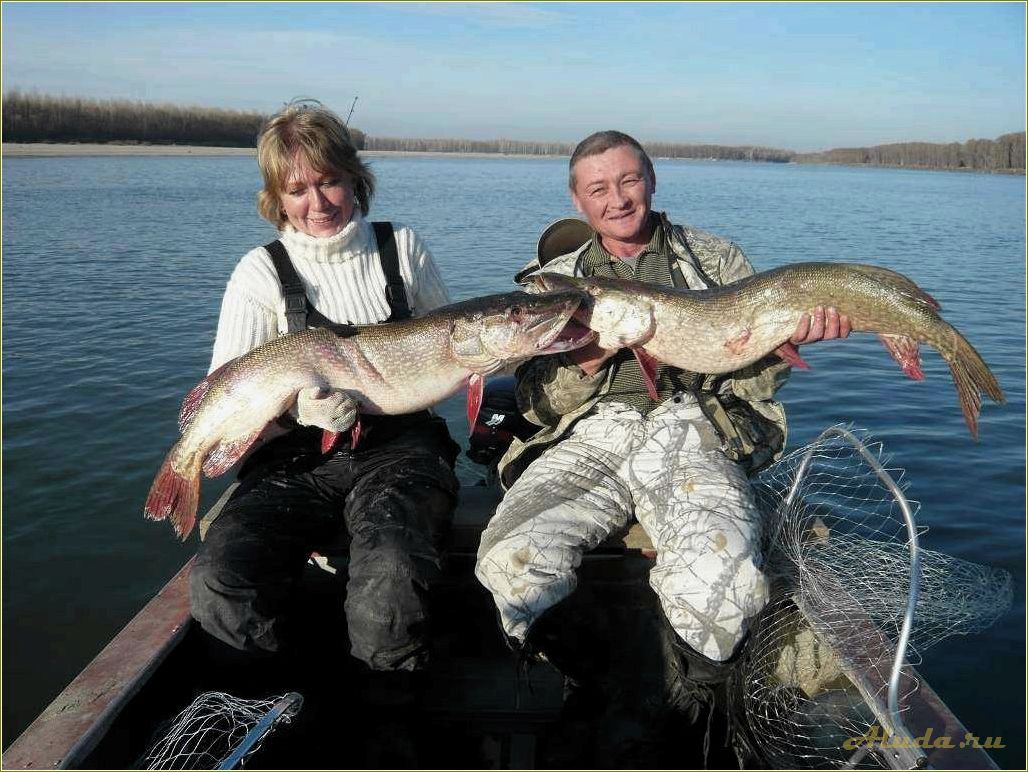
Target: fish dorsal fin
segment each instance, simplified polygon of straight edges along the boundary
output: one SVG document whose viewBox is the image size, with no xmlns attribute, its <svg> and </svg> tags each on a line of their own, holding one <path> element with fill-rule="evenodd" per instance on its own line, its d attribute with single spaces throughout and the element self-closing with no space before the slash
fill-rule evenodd
<svg viewBox="0 0 1028 772">
<path fill-rule="evenodd" d="M 856 270 L 909 298 L 938 311 L 941 307 L 937 300 L 908 277 L 895 271 L 878 266 L 863 264 L 849 264 Z"/>
</svg>

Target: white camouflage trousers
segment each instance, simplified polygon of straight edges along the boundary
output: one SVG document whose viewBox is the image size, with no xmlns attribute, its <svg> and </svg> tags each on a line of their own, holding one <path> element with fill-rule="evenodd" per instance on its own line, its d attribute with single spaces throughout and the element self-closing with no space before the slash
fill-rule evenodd
<svg viewBox="0 0 1028 772">
<path fill-rule="evenodd" d="M 649 536 L 657 553 L 649 579 L 674 630 L 687 645 L 713 660 L 726 661 L 744 635 L 746 620 L 764 607 L 768 594 L 767 581 L 760 569 L 760 516 L 744 470 L 721 453 L 715 432 L 691 396 L 677 396 L 654 409 L 647 417 L 621 403 L 604 403 L 574 426 L 572 433 L 535 460 L 509 490 L 482 535 L 475 576 L 493 595 L 505 633 L 522 642 L 538 617 L 574 591 L 582 555 L 629 525 L 634 515 Z"/>
</svg>

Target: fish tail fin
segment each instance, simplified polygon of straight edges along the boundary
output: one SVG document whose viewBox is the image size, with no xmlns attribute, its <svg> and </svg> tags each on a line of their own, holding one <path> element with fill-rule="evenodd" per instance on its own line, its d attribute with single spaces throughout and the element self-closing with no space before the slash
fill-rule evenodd
<svg viewBox="0 0 1028 772">
<path fill-rule="evenodd" d="M 182 540 L 186 539 L 194 527 L 199 502 L 200 480 L 200 468 L 198 463 L 184 475 L 177 471 L 172 462 L 176 451 L 174 447 L 164 461 L 155 478 L 144 506 L 144 514 L 148 519 L 157 520 L 170 519 L 175 532 Z"/>
<path fill-rule="evenodd" d="M 1005 402 L 1005 397 L 995 377 L 979 354 L 965 338 L 953 329 L 954 350 L 948 355 L 944 355 L 950 368 L 966 423 L 974 439 L 978 438 L 977 427 L 981 404 L 982 391 L 996 402 L 1001 404 Z"/>
</svg>

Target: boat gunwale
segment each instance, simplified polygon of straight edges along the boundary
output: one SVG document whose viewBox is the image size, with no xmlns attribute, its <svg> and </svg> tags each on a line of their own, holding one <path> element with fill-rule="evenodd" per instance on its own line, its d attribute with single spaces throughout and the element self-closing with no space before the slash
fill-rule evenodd
<svg viewBox="0 0 1028 772">
<path fill-rule="evenodd" d="M 173 577 L 115 636 L 3 753 L 4 769 L 75 768 L 93 751 L 130 701 L 143 687 L 184 637 L 192 623 L 188 597 L 188 576 L 195 558 L 190 558 Z"/>
</svg>

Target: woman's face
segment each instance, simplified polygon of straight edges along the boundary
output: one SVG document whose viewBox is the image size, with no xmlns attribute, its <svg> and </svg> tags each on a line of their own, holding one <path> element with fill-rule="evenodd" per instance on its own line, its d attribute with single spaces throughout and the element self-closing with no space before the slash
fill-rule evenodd
<svg viewBox="0 0 1028 772">
<path fill-rule="evenodd" d="M 284 189 L 280 194 L 281 206 L 290 224 L 300 232 L 317 237 L 327 237 L 335 235 L 348 224 L 353 214 L 355 203 L 351 182 L 346 175 L 332 172 L 322 172 L 312 169 L 298 154 L 294 159 L 293 169 Z"/>
</svg>

